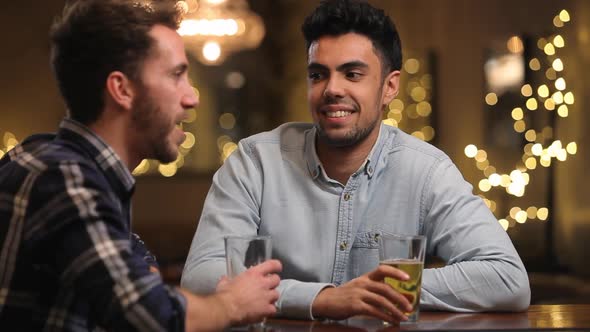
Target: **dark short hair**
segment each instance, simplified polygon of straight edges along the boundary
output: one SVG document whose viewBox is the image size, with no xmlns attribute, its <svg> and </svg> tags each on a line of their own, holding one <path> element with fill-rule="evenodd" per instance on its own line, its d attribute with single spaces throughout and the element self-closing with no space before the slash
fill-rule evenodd
<svg viewBox="0 0 590 332">
<path fill-rule="evenodd" d="M 324 0 L 305 20 L 302 26 L 302 30 L 306 43 L 306 47 L 308 51 L 312 43 L 324 35 L 337 36 L 349 33 L 357 33 L 365 36 L 370 39 L 377 54 L 381 60 L 383 72 L 388 73 L 394 70 L 400 70 L 402 61 L 401 42 L 396 28 L 392 20 L 383 11 L 372 6 L 365 1 L 353 0 Z"/>
<path fill-rule="evenodd" d="M 68 108 L 70 117 L 84 124 L 91 124 L 99 118 L 104 107 L 104 96 L 106 79 L 111 72 L 120 71 L 134 80 L 139 79 L 141 66 L 151 49 L 154 40 L 149 36 L 150 29 L 155 25 L 160 24 L 176 30 L 180 22 L 181 14 L 174 1 L 120 0 L 80 0 L 67 4 L 61 16 L 56 19 L 51 28 L 50 36 L 51 42 L 51 64 L 61 93 Z"/>
</svg>

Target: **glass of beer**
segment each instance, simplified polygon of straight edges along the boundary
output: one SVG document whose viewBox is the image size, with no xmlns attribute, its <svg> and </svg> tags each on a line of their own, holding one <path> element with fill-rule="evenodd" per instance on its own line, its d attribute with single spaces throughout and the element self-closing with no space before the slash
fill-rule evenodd
<svg viewBox="0 0 590 332">
<path fill-rule="evenodd" d="M 226 261 L 227 275 L 230 279 L 245 271 L 249 268 L 270 259 L 272 249 L 270 236 L 226 236 L 224 239 L 225 245 Z M 252 324 L 247 327 L 248 331 L 265 331 L 265 319 L 261 322 L 256 324 Z"/>
<path fill-rule="evenodd" d="M 379 239 L 379 244 L 380 264 L 392 266 L 403 271 L 411 277 L 408 281 L 403 281 L 393 278 L 386 277 L 384 282 L 391 286 L 394 290 L 406 297 L 412 305 L 412 311 L 404 313 L 409 317 L 407 323 L 412 323 L 418 321 L 422 277 L 426 248 L 426 237 L 419 235 L 382 235 Z"/>
</svg>

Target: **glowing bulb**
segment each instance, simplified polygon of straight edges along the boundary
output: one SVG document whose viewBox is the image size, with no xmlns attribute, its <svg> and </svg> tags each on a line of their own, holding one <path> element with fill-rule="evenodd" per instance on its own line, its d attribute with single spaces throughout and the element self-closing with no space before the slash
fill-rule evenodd
<svg viewBox="0 0 590 332">
<path fill-rule="evenodd" d="M 221 49 L 220 45 L 216 42 L 208 42 L 203 46 L 202 53 L 204 57 L 207 61 L 214 62 L 218 60 L 220 58 L 221 54 Z"/>
<path fill-rule="evenodd" d="M 555 85 L 556 89 L 561 91 L 565 90 L 566 86 L 566 83 L 564 78 L 559 78 L 555 81 Z"/>
<path fill-rule="evenodd" d="M 465 155 L 469 158 L 473 158 L 477 155 L 478 149 L 475 145 L 471 144 L 467 146 L 466 146 L 464 150 Z"/>
<path fill-rule="evenodd" d="M 554 60 L 552 64 L 552 68 L 556 71 L 559 72 L 563 71 L 564 67 L 563 63 L 561 59 L 558 58 Z"/>
</svg>

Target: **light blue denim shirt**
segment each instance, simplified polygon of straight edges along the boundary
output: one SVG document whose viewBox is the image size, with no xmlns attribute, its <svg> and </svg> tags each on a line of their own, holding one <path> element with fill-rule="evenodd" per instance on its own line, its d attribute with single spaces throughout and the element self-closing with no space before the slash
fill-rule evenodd
<svg viewBox="0 0 590 332">
<path fill-rule="evenodd" d="M 427 254 L 438 256 L 448 262 L 446 267 L 424 270 L 420 308 L 469 312 L 489 310 L 525 310 L 530 303 L 530 289 L 526 271 L 508 236 L 480 198 L 472 194 L 472 186 L 466 182 L 452 161 L 440 150 L 393 127 L 382 125 L 378 139 L 363 166 L 343 185 L 327 177 L 315 149 L 316 131 L 312 124 L 287 123 L 269 132 L 258 134 L 242 140 L 235 151 L 214 176 L 182 276 L 181 286 L 199 293 L 212 293 L 220 277 L 226 273 L 223 237 L 231 234 L 250 235 L 272 235 L 273 257 L 283 262 L 278 307 L 283 317 L 312 319 L 311 304 L 320 290 L 331 285 L 338 285 L 378 267 L 378 237 L 382 234 L 423 234 L 427 236 Z"/>
</svg>

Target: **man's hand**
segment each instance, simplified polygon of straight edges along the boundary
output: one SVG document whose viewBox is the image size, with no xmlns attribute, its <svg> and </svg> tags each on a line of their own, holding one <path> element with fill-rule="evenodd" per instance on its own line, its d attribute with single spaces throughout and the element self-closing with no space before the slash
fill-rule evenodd
<svg viewBox="0 0 590 332">
<path fill-rule="evenodd" d="M 274 304 L 280 296 L 278 292 L 275 288 L 280 284 L 280 277 L 276 274 L 281 271 L 282 267 L 281 263 L 277 260 L 270 260 L 250 268 L 231 280 L 225 277 L 221 279 L 217 286 L 217 294 L 220 298 L 228 311 L 231 324 L 242 324 L 253 323 L 262 321 L 265 317 L 276 314 L 276 308 Z"/>
<path fill-rule="evenodd" d="M 389 277 L 401 280 L 408 280 L 409 276 L 401 270 L 389 266 L 381 265 L 375 270 L 350 281 L 336 288 L 331 287 L 323 289 L 317 296 L 312 305 L 312 312 L 314 316 L 339 320 L 344 319 L 356 315 L 366 315 L 378 318 L 391 323 L 397 324 L 408 319 L 404 313 L 412 310 L 412 305 L 404 296 L 394 290 L 388 285 L 383 282 L 385 277 Z"/>
</svg>

